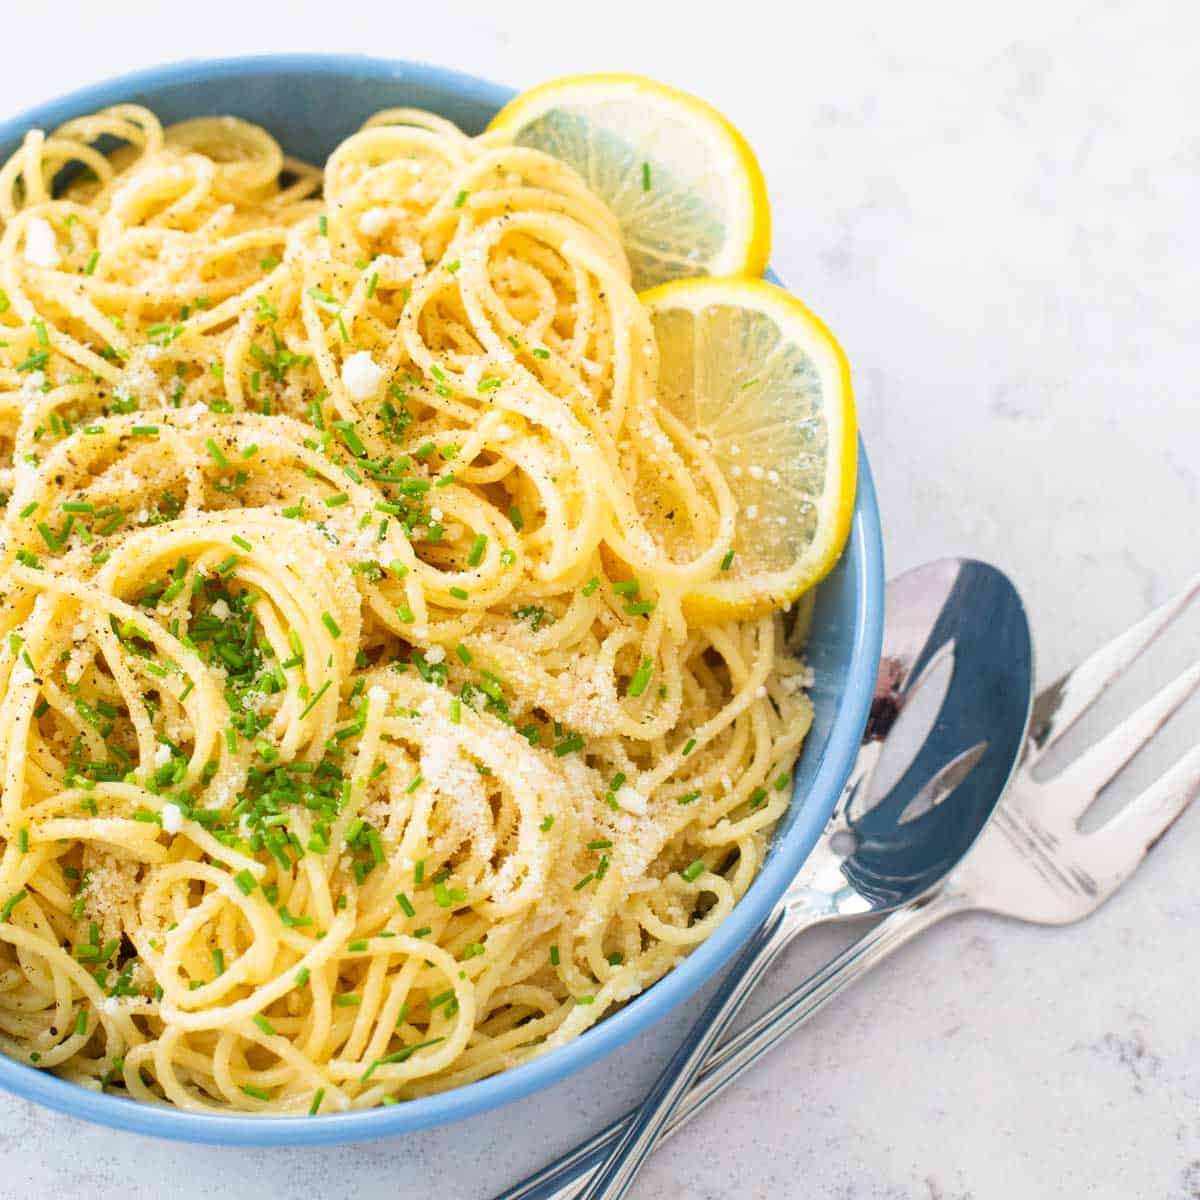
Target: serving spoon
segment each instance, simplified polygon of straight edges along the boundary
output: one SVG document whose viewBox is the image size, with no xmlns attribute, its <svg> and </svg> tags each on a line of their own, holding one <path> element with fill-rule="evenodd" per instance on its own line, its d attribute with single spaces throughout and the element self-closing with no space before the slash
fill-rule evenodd
<svg viewBox="0 0 1200 1200">
<path fill-rule="evenodd" d="M 503 1194 L 498 1200 L 613 1200 L 624 1195 L 709 1056 L 769 966 L 795 937 L 818 923 L 887 913 L 928 893 L 963 858 L 990 817 L 1019 759 L 1029 718 L 1033 683 L 1032 647 L 1026 614 L 1014 586 L 1002 572 L 975 559 L 944 559 L 909 571 L 888 584 L 882 654 L 874 699 L 855 766 L 819 842 L 785 894 L 746 947 L 640 1107 L 548 1167 Z M 927 700 L 950 674 L 934 719 L 921 728 Z"/>
</svg>

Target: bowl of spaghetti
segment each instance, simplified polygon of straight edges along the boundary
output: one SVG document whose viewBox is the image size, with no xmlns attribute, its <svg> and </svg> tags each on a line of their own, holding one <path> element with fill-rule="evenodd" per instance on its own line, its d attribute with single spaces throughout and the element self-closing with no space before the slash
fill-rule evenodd
<svg viewBox="0 0 1200 1200">
<path fill-rule="evenodd" d="M 862 446 L 850 536 L 837 567 L 796 610 L 711 626 L 686 616 L 688 570 L 644 530 L 634 469 L 639 437 L 662 440 L 656 467 L 697 529 L 721 527 L 700 485 L 706 463 L 680 458 L 639 390 L 641 313 L 608 220 L 575 179 L 545 156 L 489 157 L 472 140 L 511 96 L 504 87 L 414 63 L 321 55 L 182 63 L 92 86 L 0 124 L 0 412 L 4 509 L 0 877 L 0 1087 L 81 1118 L 162 1137 L 241 1145 L 349 1142 L 446 1123 L 540 1090 L 646 1029 L 708 979 L 763 920 L 813 847 L 851 768 L 873 691 L 882 623 L 882 549 L 875 493 Z"/>
</svg>

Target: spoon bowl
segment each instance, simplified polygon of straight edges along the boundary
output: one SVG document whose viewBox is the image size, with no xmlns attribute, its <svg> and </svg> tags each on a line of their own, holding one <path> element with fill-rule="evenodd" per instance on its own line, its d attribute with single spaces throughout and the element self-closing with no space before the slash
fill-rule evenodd
<svg viewBox="0 0 1200 1200">
<path fill-rule="evenodd" d="M 855 768 L 827 827 L 797 880 L 808 883 L 797 903 L 827 905 L 829 914 L 849 916 L 891 911 L 931 889 L 963 858 L 989 819 L 1018 760 L 1029 718 L 1033 687 L 1032 645 L 1026 613 L 1012 582 L 998 569 L 977 560 L 943 559 L 912 570 L 887 585 L 884 641 L 874 700 Z M 945 686 L 926 732 L 912 718 L 917 703 L 942 682 Z M 908 764 L 887 773 L 895 782 L 877 787 L 886 744 L 888 760 Z"/>
</svg>

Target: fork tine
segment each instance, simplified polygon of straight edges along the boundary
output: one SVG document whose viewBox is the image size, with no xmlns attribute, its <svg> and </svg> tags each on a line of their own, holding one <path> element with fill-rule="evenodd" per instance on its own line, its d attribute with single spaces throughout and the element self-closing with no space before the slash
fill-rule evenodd
<svg viewBox="0 0 1200 1200">
<path fill-rule="evenodd" d="M 1155 735 L 1200 686 L 1200 661 L 1184 671 L 1073 761 L 1053 778 L 1053 786 L 1065 796 L 1064 811 L 1077 818 L 1083 814 L 1099 793 Z"/>
<path fill-rule="evenodd" d="M 1109 870 L 1130 871 L 1168 830 L 1187 808 L 1200 790 L 1200 746 L 1196 746 L 1177 760 L 1173 766 L 1097 831 L 1087 836 L 1086 841 L 1111 860 L 1106 864 Z"/>
<path fill-rule="evenodd" d="M 1064 735 L 1110 685 L 1123 674 L 1150 645 L 1200 593 L 1200 576 L 1196 576 L 1181 592 L 1085 659 L 1072 670 L 1045 689 L 1036 703 L 1031 723 L 1027 765 L 1033 765 Z"/>
</svg>

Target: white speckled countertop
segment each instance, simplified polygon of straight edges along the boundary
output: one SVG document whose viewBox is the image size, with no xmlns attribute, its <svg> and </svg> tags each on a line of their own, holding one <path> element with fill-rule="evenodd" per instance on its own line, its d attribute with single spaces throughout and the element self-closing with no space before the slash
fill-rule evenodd
<svg viewBox="0 0 1200 1200">
<path fill-rule="evenodd" d="M 880 489 L 891 573 L 943 553 L 971 553 L 1010 571 L 1029 602 L 1044 681 L 1178 586 L 1193 569 L 1200 506 L 1195 459 L 1200 431 L 1195 365 L 1200 303 L 1200 9 L 1187 0 L 1008 0 L 1003 5 L 736 0 L 719 28 L 708 24 L 707 7 L 607 1 L 587 20 L 563 3 L 293 3 L 188 5 L 60 0 L 54 6 L 6 6 L 0 112 L 9 113 L 90 79 L 189 55 L 323 49 L 411 56 L 522 85 L 572 71 L 627 67 L 702 93 L 741 125 L 761 157 L 772 193 L 776 269 L 837 331 L 853 362 L 862 422 Z M 634 1191 L 639 1200 L 1076 1200 L 1200 1200 L 1200 1045 L 1193 989 L 1200 970 L 1200 908 L 1194 863 L 1200 813 L 1190 813 L 1124 892 L 1084 926 L 1050 931 L 972 915 L 933 931 L 820 1017 L 655 1157 Z M 272 1200 L 302 1196 L 484 1200 L 632 1103 L 677 1042 L 685 1012 L 649 1035 L 547 1093 L 447 1129 L 359 1147 L 257 1152 L 181 1146 L 90 1127 L 0 1094 L 0 1197 L 173 1195 L 181 1200 Z M 815 932 L 777 970 L 776 991 L 848 940 L 849 933 Z"/>
</svg>

